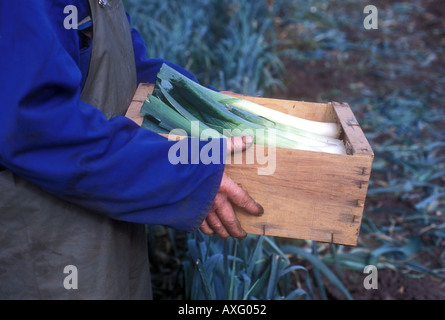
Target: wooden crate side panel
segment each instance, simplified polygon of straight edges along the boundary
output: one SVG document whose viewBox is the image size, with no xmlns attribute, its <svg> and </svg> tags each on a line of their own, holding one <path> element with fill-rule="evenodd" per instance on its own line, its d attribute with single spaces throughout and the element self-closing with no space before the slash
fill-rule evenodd
<svg viewBox="0 0 445 320">
<path fill-rule="evenodd" d="M 148 95 L 152 93 L 154 89 L 154 85 L 152 84 L 143 83 L 139 85 L 137 90 L 134 96 L 133 101 L 137 101 L 142 102 L 146 100 Z"/>
<path fill-rule="evenodd" d="M 255 199 L 265 208 L 265 214 L 261 217 L 251 217 L 238 208 L 237 215 L 246 231 L 252 233 L 306 239 L 350 245 L 355 245 L 360 225 L 369 177 L 369 171 L 370 161 L 369 157 L 358 157 L 334 155 L 294 150 L 279 149 L 277 153 L 275 174 L 268 176 L 259 176 L 257 170 L 261 165 L 227 165 L 226 169 L 229 176 L 243 187 Z"/>
<path fill-rule="evenodd" d="M 373 157 L 373 151 L 360 126 L 350 107 L 347 103 L 341 103 L 333 102 L 329 104 L 333 107 L 341 126 L 344 133 L 344 138 L 347 149 L 349 149 L 350 153 L 356 155 L 360 154 L 369 156 Z"/>
<path fill-rule="evenodd" d="M 126 117 L 132 120 L 140 126 L 142 125 L 143 121 L 143 117 L 140 112 L 141 109 L 144 101 L 146 100 L 148 95 L 152 93 L 154 88 L 154 85 L 150 84 L 140 84 L 137 89 L 132 101 L 129 107 L 127 112 Z"/>
</svg>

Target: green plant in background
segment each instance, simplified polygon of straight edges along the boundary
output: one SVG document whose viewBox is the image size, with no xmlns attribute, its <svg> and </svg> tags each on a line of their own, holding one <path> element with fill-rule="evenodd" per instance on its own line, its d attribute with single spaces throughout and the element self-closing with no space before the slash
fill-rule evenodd
<svg viewBox="0 0 445 320">
<path fill-rule="evenodd" d="M 323 296 L 326 297 L 322 287 L 322 276 L 334 285 L 348 299 L 353 299 L 348 291 L 334 273 L 312 253 L 298 247 L 289 245 L 279 247 L 272 237 L 250 235 L 242 241 L 203 236 L 199 231 L 187 241 L 189 253 L 188 259 L 183 262 L 186 286 L 186 298 L 194 300 L 235 300 L 258 299 L 275 300 L 314 299 L 314 288 L 318 288 Z M 309 274 L 308 268 L 298 265 L 292 264 L 289 259 L 289 255 L 300 256 L 310 262 L 315 273 L 315 286 Z"/>
<path fill-rule="evenodd" d="M 148 46 L 148 56 L 153 58 L 161 57 L 184 67 L 193 72 L 204 85 L 211 85 L 222 90 L 230 90 L 235 92 L 253 95 L 257 95 L 276 86 L 281 84 L 279 75 L 283 72 L 283 65 L 277 51 L 273 20 L 264 1 L 214 0 L 183 1 L 175 0 L 164 1 L 146 0 L 128 0 L 124 2 L 132 18 L 132 23 L 141 33 Z"/>
</svg>

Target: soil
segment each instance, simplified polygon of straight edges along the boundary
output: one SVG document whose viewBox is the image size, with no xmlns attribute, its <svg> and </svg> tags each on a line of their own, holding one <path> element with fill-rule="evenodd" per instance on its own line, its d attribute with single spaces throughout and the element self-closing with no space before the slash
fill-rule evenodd
<svg viewBox="0 0 445 320">
<path fill-rule="evenodd" d="M 374 281 L 367 278 L 370 274 L 361 271 L 342 269 L 342 276 L 339 278 L 354 300 L 443 300 L 444 291 L 442 287 L 443 280 L 430 276 L 424 276 L 418 278 L 403 274 L 399 271 L 386 268 L 388 269 L 378 269 L 375 271 L 376 277 Z M 326 293 L 326 298 L 330 300 L 345 300 L 345 296 L 330 281 L 325 281 L 324 285 Z M 297 265 L 304 265 L 308 270 L 314 284 L 316 282 L 311 269 L 311 265 L 308 265 L 306 261 L 298 260 L 292 262 Z M 314 300 L 323 299 L 317 286 L 314 290 Z M 364 283 L 370 283 L 376 286 L 365 288 Z"/>
<path fill-rule="evenodd" d="M 355 96 L 351 84 L 360 83 L 370 88 L 379 88 L 403 86 L 419 83 L 424 83 L 427 90 L 437 90 L 434 80 L 437 70 L 445 70 L 445 59 L 440 57 L 427 67 L 420 67 L 415 74 L 387 81 L 379 75 L 378 70 L 346 68 L 355 64 L 362 60 L 361 52 L 351 52 L 347 60 L 342 61 L 342 65 L 333 64 L 331 60 L 324 60 L 312 61 L 307 64 L 297 64 L 289 60 L 286 66 L 289 76 L 286 82 L 292 84 L 291 89 L 275 92 L 275 97 L 287 99 L 313 101 L 344 101 Z M 405 274 L 401 271 L 384 268 L 378 270 L 378 290 L 366 290 L 362 284 L 367 275 L 362 272 L 343 270 L 342 281 L 355 300 L 406 300 L 445 299 L 445 291 L 443 280 L 427 275 L 417 278 L 410 274 Z M 410 21 L 415 25 L 416 30 L 424 35 L 421 39 L 414 37 L 408 40 L 412 47 L 420 50 L 437 46 L 445 47 L 445 38 L 443 32 L 445 28 L 445 8 L 441 0 L 421 0 L 423 11 L 413 14 L 414 21 Z M 379 206 L 403 209 L 410 205 L 393 197 L 388 196 L 375 199 L 368 197 L 365 209 L 365 215 L 374 221 L 379 221 L 382 217 L 370 210 L 371 206 Z M 437 251 L 417 257 L 423 264 L 440 266 L 439 258 L 443 250 L 437 247 Z M 344 299 L 343 295 L 329 283 L 325 283 L 329 299 Z M 404 1 L 373 1 L 378 8 L 385 8 L 396 2 Z M 404 35 L 404 26 L 395 25 L 393 37 Z M 350 30 L 348 37 L 352 39 L 358 39 L 357 31 Z M 372 36 L 377 38 L 383 36 L 382 30 L 374 30 Z M 357 109 L 355 113 L 359 120 L 363 110 Z M 379 179 L 378 173 L 373 173 L 370 179 Z M 366 242 L 371 240 L 361 236 L 361 241 Z M 443 30 L 438 35 L 437 30 Z"/>
<path fill-rule="evenodd" d="M 443 298 L 443 291 L 441 291 L 441 282 L 438 278 L 430 277 L 424 277 L 420 279 L 414 278 L 410 278 L 397 271 L 388 269 L 378 270 L 378 286 L 374 289 L 365 289 L 363 283 L 368 275 L 360 272 L 347 272 L 344 276 L 343 282 L 347 287 L 354 299 L 359 300 L 435 300 Z M 344 299 L 342 295 L 334 288 L 328 287 L 328 293 L 331 299 Z"/>
</svg>

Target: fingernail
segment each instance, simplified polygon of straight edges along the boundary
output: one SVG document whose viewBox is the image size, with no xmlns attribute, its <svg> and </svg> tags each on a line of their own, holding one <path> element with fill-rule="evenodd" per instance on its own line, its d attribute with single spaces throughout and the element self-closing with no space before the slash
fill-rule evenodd
<svg viewBox="0 0 445 320">
<path fill-rule="evenodd" d="M 257 206 L 259 209 L 259 215 L 263 215 L 264 213 L 264 208 L 259 204 L 255 202 Z"/>
</svg>

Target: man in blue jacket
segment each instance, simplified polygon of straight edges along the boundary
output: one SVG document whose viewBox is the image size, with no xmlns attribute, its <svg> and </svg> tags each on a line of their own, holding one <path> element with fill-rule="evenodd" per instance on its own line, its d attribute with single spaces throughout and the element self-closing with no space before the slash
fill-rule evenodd
<svg viewBox="0 0 445 320">
<path fill-rule="evenodd" d="M 233 203 L 256 215 L 262 214 L 263 209 L 224 173 L 224 164 L 171 165 L 168 160 L 168 152 L 173 143 L 156 134 L 141 128 L 124 116 L 139 82 L 153 82 L 162 63 L 166 63 L 196 81 L 193 75 L 180 67 L 163 60 L 147 58 L 143 41 L 137 31 L 130 28 L 121 0 L 48 0 L 34 1 L 19 0 L 0 2 L 0 272 L 0 299 L 136 299 L 151 298 L 150 282 L 144 224 L 157 224 L 191 232 L 199 228 L 205 233 L 243 238 L 247 235 L 241 228 L 232 208 Z M 76 9 L 79 22 L 77 29 L 67 28 L 64 21 L 68 4 Z M 246 137 L 228 141 L 228 146 L 238 144 L 245 149 L 251 142 Z M 200 141 L 201 148 L 206 141 Z"/>
</svg>

